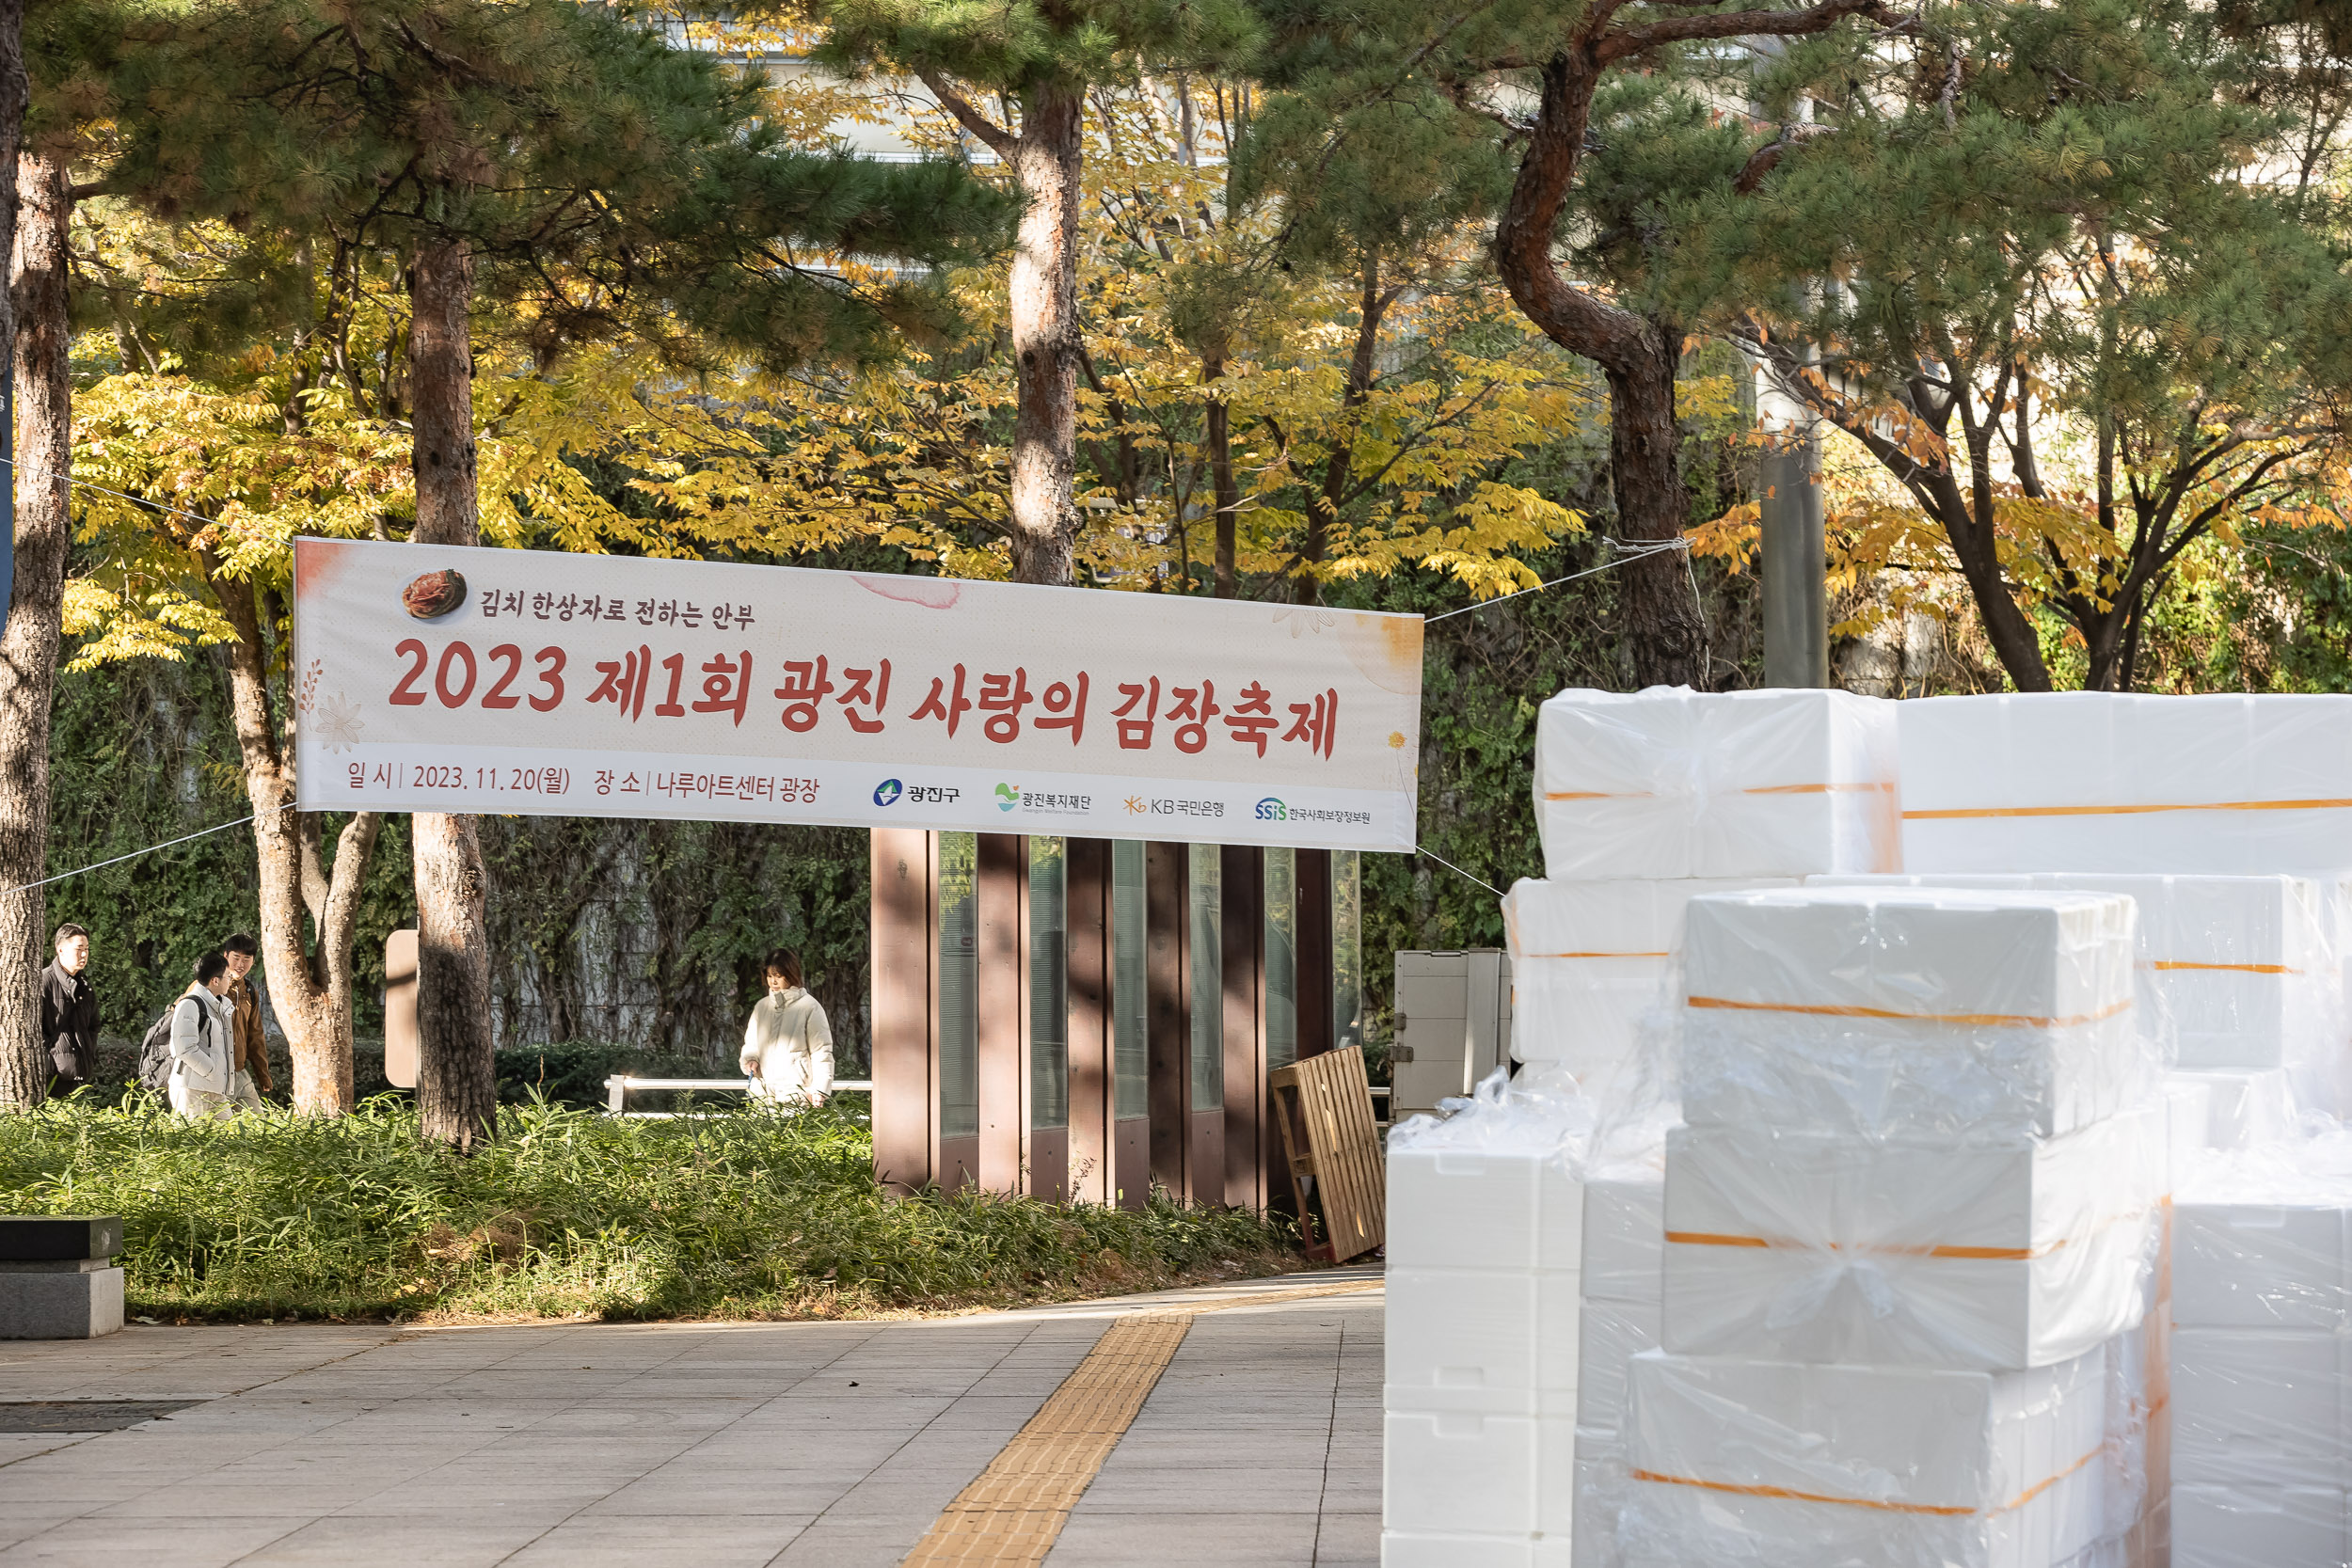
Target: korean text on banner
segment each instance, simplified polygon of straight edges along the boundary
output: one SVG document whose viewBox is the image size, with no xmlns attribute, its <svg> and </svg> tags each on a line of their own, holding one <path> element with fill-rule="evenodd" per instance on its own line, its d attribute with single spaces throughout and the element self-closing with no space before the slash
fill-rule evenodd
<svg viewBox="0 0 2352 1568">
<path fill-rule="evenodd" d="M 295 653 L 299 807 L 786 821 L 1388 850 L 1414 848 L 1422 622 L 1416 616 L 963 580 L 585 555 L 308 539 L 295 542 Z"/>
</svg>

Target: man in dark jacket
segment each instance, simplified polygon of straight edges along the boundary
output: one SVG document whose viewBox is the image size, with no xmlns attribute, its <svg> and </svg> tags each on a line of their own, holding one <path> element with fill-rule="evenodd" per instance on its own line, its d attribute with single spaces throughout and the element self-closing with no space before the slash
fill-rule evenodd
<svg viewBox="0 0 2352 1568">
<path fill-rule="evenodd" d="M 64 1095 L 87 1083 L 94 1066 L 100 1017 L 94 989 L 87 974 L 91 940 L 84 927 L 69 923 L 58 927 L 55 939 L 56 958 L 41 974 L 41 1037 L 52 1060 L 51 1096 Z"/>
<path fill-rule="evenodd" d="M 222 944 L 232 983 L 226 996 L 233 1006 L 234 1066 L 243 1078 L 236 1085 L 234 1099 L 256 1108 L 273 1088 L 259 997 L 248 977 L 258 959 L 258 942 L 252 935 L 240 932 L 228 937 Z"/>
</svg>

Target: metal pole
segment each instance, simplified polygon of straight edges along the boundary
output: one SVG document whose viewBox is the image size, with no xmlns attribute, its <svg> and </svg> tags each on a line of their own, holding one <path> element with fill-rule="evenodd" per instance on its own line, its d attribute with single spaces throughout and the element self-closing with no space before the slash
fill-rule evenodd
<svg viewBox="0 0 2352 1568">
<path fill-rule="evenodd" d="M 1819 482 L 1819 442 L 1811 418 L 1801 415 L 1782 431 L 1783 444 L 1767 456 L 1761 466 L 1760 533 L 1765 682 L 1770 688 L 1829 688 L 1823 508 Z"/>
</svg>

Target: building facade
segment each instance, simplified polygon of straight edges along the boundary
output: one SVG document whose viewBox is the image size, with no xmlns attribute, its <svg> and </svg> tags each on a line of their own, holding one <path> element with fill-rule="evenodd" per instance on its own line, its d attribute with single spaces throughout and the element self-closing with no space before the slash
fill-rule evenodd
<svg viewBox="0 0 2352 1568">
<path fill-rule="evenodd" d="M 1361 1040 L 1360 868 L 1353 852 L 1158 842 L 882 830 L 872 832 L 873 1127 L 878 1178 L 898 1191 L 979 1189 L 1140 1208 L 1154 1182 L 1184 1200 L 1263 1208 L 1279 1191 L 1279 1141 L 1268 1119 L 1268 1073 L 1303 1056 Z"/>
</svg>

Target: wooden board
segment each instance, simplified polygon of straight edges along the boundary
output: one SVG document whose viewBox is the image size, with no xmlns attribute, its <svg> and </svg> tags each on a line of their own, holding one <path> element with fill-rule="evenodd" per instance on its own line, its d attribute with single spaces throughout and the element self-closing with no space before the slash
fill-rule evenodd
<svg viewBox="0 0 2352 1568">
<path fill-rule="evenodd" d="M 1305 1247 L 1310 1257 L 1336 1264 L 1379 1248 L 1385 1243 L 1385 1169 L 1361 1050 L 1352 1047 L 1323 1053 L 1269 1074 L 1274 1117 L 1279 1126 Z"/>
</svg>

